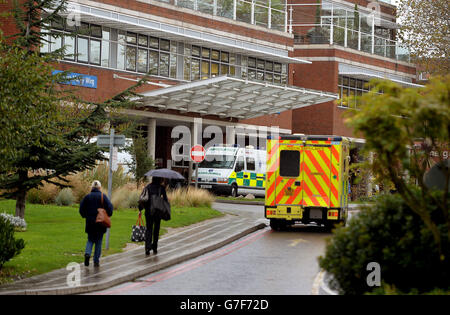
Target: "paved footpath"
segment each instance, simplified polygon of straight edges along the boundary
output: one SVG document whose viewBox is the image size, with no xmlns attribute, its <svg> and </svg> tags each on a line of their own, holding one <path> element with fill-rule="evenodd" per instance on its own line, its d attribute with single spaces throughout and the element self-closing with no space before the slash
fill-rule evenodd
<svg viewBox="0 0 450 315">
<path fill-rule="evenodd" d="M 247 216 L 239 216 L 227 214 L 222 217 L 205 221 L 183 228 L 175 229 L 170 233 L 161 237 L 158 248 L 158 254 L 146 256 L 143 246 L 121 253 L 103 257 L 98 268 L 93 267 L 92 261 L 89 267 L 85 267 L 83 263 L 77 264 L 69 270 L 65 268 L 18 281 L 11 284 L 0 286 L 0 295 L 11 294 L 74 294 L 85 293 L 105 289 L 134 279 L 196 257 L 217 249 L 259 229 L 266 227 L 266 222 Z M 77 268 L 79 272 L 79 285 L 69 286 L 74 282 Z"/>
</svg>

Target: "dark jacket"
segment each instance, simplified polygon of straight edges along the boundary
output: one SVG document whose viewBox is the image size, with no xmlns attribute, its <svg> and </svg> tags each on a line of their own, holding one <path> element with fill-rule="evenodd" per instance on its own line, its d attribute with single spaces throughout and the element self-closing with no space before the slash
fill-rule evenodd
<svg viewBox="0 0 450 315">
<path fill-rule="evenodd" d="M 149 195 L 149 196 L 154 195 L 158 195 L 160 192 L 166 202 L 168 200 L 166 192 L 165 187 L 159 184 L 156 184 L 152 183 L 148 185 L 143 189 L 148 189 Z M 149 198 L 149 201 L 144 205 L 145 209 L 145 215 L 149 217 L 151 205 L 151 198 Z M 140 204 L 139 206 L 139 211 L 143 210 L 142 209 L 142 207 Z"/>
<path fill-rule="evenodd" d="M 101 203 L 101 191 L 95 188 L 93 188 L 91 192 L 83 198 L 80 204 L 79 212 L 82 217 L 86 219 L 85 231 L 91 239 L 95 239 L 102 235 L 106 232 L 106 227 L 96 223 L 96 219 L 98 211 L 97 208 L 104 208 L 109 216 L 111 217 L 113 213 L 113 206 L 107 196 L 103 193 L 103 206 Z"/>
</svg>

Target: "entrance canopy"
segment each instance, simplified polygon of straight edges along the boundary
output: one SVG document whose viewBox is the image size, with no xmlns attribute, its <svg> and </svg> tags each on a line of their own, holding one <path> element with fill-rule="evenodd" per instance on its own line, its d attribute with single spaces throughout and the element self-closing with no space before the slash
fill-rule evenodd
<svg viewBox="0 0 450 315">
<path fill-rule="evenodd" d="M 339 96 L 335 94 L 295 87 L 281 86 L 260 82 L 256 82 L 225 76 L 213 78 L 159 89 L 143 93 L 145 105 L 157 107 L 164 110 L 171 109 L 183 112 L 193 112 L 205 115 L 216 115 L 222 118 L 232 118 L 245 119 L 282 112 L 329 101 L 337 100 Z"/>
</svg>

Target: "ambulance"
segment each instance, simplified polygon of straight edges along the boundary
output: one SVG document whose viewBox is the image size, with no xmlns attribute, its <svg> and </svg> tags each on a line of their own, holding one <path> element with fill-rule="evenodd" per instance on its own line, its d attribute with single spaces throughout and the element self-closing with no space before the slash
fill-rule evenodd
<svg viewBox="0 0 450 315">
<path fill-rule="evenodd" d="M 283 136 L 274 138 L 268 137 L 267 144 L 267 172 L 265 206 L 265 217 L 270 220 L 271 229 L 278 230 L 298 222 L 305 224 L 313 222 L 331 228 L 337 223 L 346 221 L 348 211 L 349 179 L 349 158 L 350 143 L 347 138 L 335 136 L 297 136 Z"/>
<path fill-rule="evenodd" d="M 255 149 L 253 146 L 241 147 L 238 145 L 216 145 L 209 147 L 206 151 L 205 160 L 199 164 L 198 175 L 198 187 L 210 190 L 218 194 L 230 195 L 236 197 L 240 195 L 245 195 L 250 193 L 256 196 L 265 196 L 265 190 L 266 156 L 266 150 Z M 191 181 L 195 184 L 195 178 Z"/>
</svg>

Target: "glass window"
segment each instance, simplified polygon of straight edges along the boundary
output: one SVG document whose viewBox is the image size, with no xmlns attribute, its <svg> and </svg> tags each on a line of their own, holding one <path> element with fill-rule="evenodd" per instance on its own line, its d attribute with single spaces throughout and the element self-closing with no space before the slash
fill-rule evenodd
<svg viewBox="0 0 450 315">
<path fill-rule="evenodd" d="M 125 69 L 125 50 L 126 46 L 121 44 L 118 45 L 117 54 L 117 68 L 123 70 Z"/>
<path fill-rule="evenodd" d="M 158 75 L 159 56 L 159 53 L 156 51 L 150 50 L 149 53 L 149 73 L 153 75 Z"/>
<path fill-rule="evenodd" d="M 255 171 L 256 166 L 255 159 L 250 157 L 247 157 L 246 159 L 247 171 Z"/>
<path fill-rule="evenodd" d="M 171 41 L 170 50 L 171 53 L 176 54 L 178 49 L 177 48 L 177 42 Z"/>
<path fill-rule="evenodd" d="M 192 81 L 201 79 L 200 78 L 200 61 L 197 59 L 192 59 L 191 75 L 191 79 Z"/>
<path fill-rule="evenodd" d="M 75 58 L 75 37 L 69 35 L 65 35 L 64 39 L 65 53 L 65 59 L 70 60 L 74 60 Z"/>
<path fill-rule="evenodd" d="M 98 25 L 95 25 L 91 24 L 90 27 L 91 32 L 91 36 L 102 38 L 102 27 Z"/>
<path fill-rule="evenodd" d="M 200 47 L 196 46 L 192 46 L 192 56 L 200 57 Z"/>
<path fill-rule="evenodd" d="M 236 71 L 235 66 L 230 66 L 229 70 L 229 74 L 232 76 L 235 76 L 236 75 Z"/>
<path fill-rule="evenodd" d="M 230 53 L 229 58 L 229 62 L 232 66 L 233 65 L 236 63 L 236 55 L 234 53 Z"/>
<path fill-rule="evenodd" d="M 222 50 L 221 55 L 221 61 L 227 63 L 229 62 L 229 54 L 227 52 L 223 52 Z"/>
<path fill-rule="evenodd" d="M 148 54 L 148 50 L 144 49 L 138 49 L 137 67 L 137 71 L 140 72 L 146 73 L 147 72 Z"/>
<path fill-rule="evenodd" d="M 105 40 L 110 40 L 110 29 L 106 27 L 105 26 L 102 30 L 102 38 Z"/>
<path fill-rule="evenodd" d="M 89 36 L 90 34 L 89 28 L 89 24 L 87 23 L 81 22 L 79 27 L 78 34 L 80 35 L 84 35 Z"/>
<path fill-rule="evenodd" d="M 128 31 L 127 36 L 126 40 L 127 42 L 127 43 L 136 45 L 137 43 L 137 34 L 133 33 L 129 33 Z"/>
<path fill-rule="evenodd" d="M 279 173 L 280 171 L 280 176 L 285 177 L 299 177 L 300 173 L 300 153 L 299 151 L 289 150 L 281 150 L 280 155 L 280 168 Z"/>
<path fill-rule="evenodd" d="M 184 62 L 183 66 L 184 72 L 184 80 L 190 81 L 191 79 L 191 73 L 190 69 L 191 63 L 191 58 L 189 57 L 184 57 Z"/>
<path fill-rule="evenodd" d="M 138 42 L 139 46 L 142 46 L 147 47 L 148 45 L 148 37 L 144 35 L 140 35 L 140 33 L 138 37 Z"/>
<path fill-rule="evenodd" d="M 217 63 L 211 63 L 211 77 L 217 77 L 219 74 L 219 64 Z"/>
<path fill-rule="evenodd" d="M 160 42 L 160 48 L 161 50 L 170 51 L 170 41 L 168 40 L 161 39 Z"/>
<path fill-rule="evenodd" d="M 235 172 L 240 172 L 244 170 L 244 160 L 243 156 L 239 156 L 241 157 L 238 157 L 235 167 Z"/>
<path fill-rule="evenodd" d="M 201 64 L 201 80 L 208 79 L 210 75 L 210 68 L 209 70 L 210 63 L 207 61 L 202 61 Z"/>
<path fill-rule="evenodd" d="M 281 72 L 282 68 L 280 63 L 274 63 L 274 72 L 282 73 Z"/>
<path fill-rule="evenodd" d="M 229 66 L 225 64 L 221 64 L 221 75 L 227 75 L 229 71 Z"/>
<path fill-rule="evenodd" d="M 206 58 L 209 59 L 210 57 L 210 49 L 202 47 L 201 52 L 202 50 L 202 58 Z"/>
<path fill-rule="evenodd" d="M 256 80 L 256 70 L 249 69 L 248 72 L 248 76 L 249 80 Z"/>
<path fill-rule="evenodd" d="M 78 37 L 77 42 L 77 56 L 78 62 L 83 62 L 87 63 L 89 61 L 88 56 L 88 38 Z"/>
<path fill-rule="evenodd" d="M 191 56 L 191 45 L 187 44 L 185 44 L 184 47 L 184 55 L 187 56 Z"/>
<path fill-rule="evenodd" d="M 211 59 L 214 60 L 219 61 L 220 56 L 220 52 L 216 50 L 212 50 L 211 53 Z"/>
<path fill-rule="evenodd" d="M 100 65 L 100 62 L 101 42 L 102 41 L 90 39 L 90 63 Z"/>
<path fill-rule="evenodd" d="M 101 60 L 101 65 L 105 67 L 109 67 L 109 55 L 110 43 L 107 41 L 102 41 L 102 45 Z"/>
<path fill-rule="evenodd" d="M 160 75 L 162 76 L 169 77 L 169 65 L 170 55 L 165 53 L 161 53 L 160 56 Z"/>
<path fill-rule="evenodd" d="M 275 74 L 273 75 L 274 83 L 281 84 L 281 75 L 277 74 Z"/>
<path fill-rule="evenodd" d="M 268 71 L 273 71 L 273 62 L 267 61 L 265 63 L 265 70 Z"/>
<path fill-rule="evenodd" d="M 49 42 L 48 44 L 49 37 L 48 35 L 44 35 L 42 39 L 40 52 L 44 53 L 48 53 L 49 51 Z"/>
<path fill-rule="evenodd" d="M 176 54 L 171 54 L 170 57 L 170 77 L 172 78 L 176 78 L 177 74 L 176 68 L 177 64 L 177 59 Z"/>
<path fill-rule="evenodd" d="M 62 33 L 57 33 L 55 34 L 50 36 L 51 42 L 50 46 L 50 50 L 51 52 L 55 52 L 57 50 L 62 48 L 62 35 L 59 35 Z"/>
<path fill-rule="evenodd" d="M 136 47 L 131 46 L 127 46 L 126 49 L 126 69 L 132 71 L 136 71 L 136 54 L 137 52 Z"/>
<path fill-rule="evenodd" d="M 159 49 L 159 39 L 155 37 L 150 37 L 149 46 L 152 48 Z"/>
<path fill-rule="evenodd" d="M 281 84 L 281 75 L 277 74 L 275 74 L 273 75 L 274 83 Z"/>
<path fill-rule="evenodd" d="M 265 81 L 270 82 L 268 83 L 272 83 L 273 79 L 273 74 L 271 73 L 266 72 L 265 75 Z"/>
<path fill-rule="evenodd" d="M 282 74 L 286 74 L 287 72 L 287 65 L 286 64 L 282 64 Z"/>
<path fill-rule="evenodd" d="M 251 57 L 249 57 L 248 60 L 248 66 L 252 68 L 256 68 L 256 59 Z"/>
<path fill-rule="evenodd" d="M 264 81 L 264 72 L 260 71 L 258 71 L 257 74 L 257 80 L 260 81 Z"/>
<path fill-rule="evenodd" d="M 260 69 L 264 70 L 265 68 L 265 61 L 263 60 L 258 59 L 257 62 L 257 68 Z"/>
</svg>

